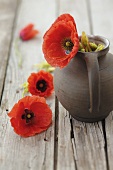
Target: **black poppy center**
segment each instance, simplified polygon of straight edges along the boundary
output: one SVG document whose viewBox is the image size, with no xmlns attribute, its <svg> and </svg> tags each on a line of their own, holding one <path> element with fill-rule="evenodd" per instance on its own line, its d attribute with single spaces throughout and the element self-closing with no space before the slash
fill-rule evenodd
<svg viewBox="0 0 113 170">
<path fill-rule="evenodd" d="M 73 46 L 74 46 L 73 42 L 69 39 L 66 39 L 63 44 L 63 45 L 65 49 L 65 50 L 70 51 L 72 51 Z"/>
<path fill-rule="evenodd" d="M 36 83 L 36 87 L 39 91 L 44 92 L 46 91 L 47 87 L 47 82 L 44 80 L 40 80 Z"/>
<path fill-rule="evenodd" d="M 24 109 L 24 113 L 21 117 L 21 118 L 26 120 L 26 123 L 30 123 L 33 118 L 34 118 L 34 114 L 31 110 L 27 109 Z"/>
</svg>

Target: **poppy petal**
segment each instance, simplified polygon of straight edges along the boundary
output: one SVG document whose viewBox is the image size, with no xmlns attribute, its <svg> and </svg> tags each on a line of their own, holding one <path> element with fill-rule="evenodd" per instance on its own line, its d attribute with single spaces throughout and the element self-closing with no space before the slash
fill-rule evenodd
<svg viewBox="0 0 113 170">
<path fill-rule="evenodd" d="M 41 97 L 47 97 L 51 95 L 54 89 L 53 84 L 53 76 L 49 73 L 45 71 L 42 70 L 37 73 L 31 73 L 30 77 L 29 75 L 27 82 L 28 80 L 28 88 L 29 92 L 33 95 L 37 95 Z M 38 88 L 40 87 L 36 85 L 38 84 L 36 83 L 40 82 L 44 83 L 40 85 L 44 86 L 42 88 Z"/>
<path fill-rule="evenodd" d="M 43 105 L 42 103 L 34 103 L 31 105 L 31 109 L 34 113 L 36 117 L 35 116 L 35 120 L 34 125 L 36 123 L 38 127 L 46 127 L 50 125 L 51 123 L 52 117 L 52 113 L 48 105 L 47 104 Z"/>
<path fill-rule="evenodd" d="M 36 34 L 40 33 L 38 32 L 40 31 L 36 30 L 33 29 L 34 25 L 32 24 L 28 24 L 27 26 L 23 28 L 20 32 L 20 38 L 25 41 L 33 38 L 37 35 Z"/>
<path fill-rule="evenodd" d="M 62 68 L 65 67 L 76 54 L 78 50 L 79 44 L 78 36 L 76 28 L 76 25 L 73 18 L 70 15 L 66 14 L 65 15 L 61 15 L 54 23 L 51 27 L 46 33 L 44 36 L 43 47 L 42 47 L 45 59 L 46 59 L 49 64 L 56 67 L 57 66 Z M 73 43 L 72 50 L 70 51 L 71 52 L 67 54 L 67 50 L 65 46 L 65 42 L 67 41 L 71 41 L 72 45 Z"/>
<path fill-rule="evenodd" d="M 33 38 L 40 32 L 37 30 L 32 30 L 29 32 L 24 36 L 23 37 L 22 39 L 24 40 L 28 40 Z"/>
<path fill-rule="evenodd" d="M 24 108 L 24 104 L 22 103 L 16 103 L 12 109 L 8 114 L 9 117 L 15 117 L 19 114 L 23 112 Z"/>
<path fill-rule="evenodd" d="M 18 101 L 12 109 L 9 115 L 11 117 L 10 121 L 12 126 L 13 127 L 15 132 L 19 135 L 25 137 L 33 136 L 34 135 L 48 129 L 51 124 L 52 120 L 52 112 L 49 107 L 46 103 L 45 99 L 41 97 L 35 96 L 26 96 Z"/>
<path fill-rule="evenodd" d="M 54 25 L 60 21 L 67 22 L 72 21 L 75 28 L 76 28 L 76 26 L 75 22 L 73 18 L 70 14 L 63 14 L 59 16 L 52 25 L 49 30 L 45 33 L 43 39 L 45 36 L 45 34 L 46 36 L 49 31 L 50 30 L 51 30 Z M 77 32 L 77 29 L 76 30 Z"/>
</svg>

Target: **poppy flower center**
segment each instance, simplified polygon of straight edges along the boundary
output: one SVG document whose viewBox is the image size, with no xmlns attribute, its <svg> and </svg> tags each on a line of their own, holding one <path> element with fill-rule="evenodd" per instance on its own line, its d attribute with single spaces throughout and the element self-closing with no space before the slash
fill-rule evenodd
<svg viewBox="0 0 113 170">
<path fill-rule="evenodd" d="M 31 110 L 27 109 L 26 110 L 25 108 L 24 113 L 21 117 L 21 118 L 26 120 L 26 123 L 30 123 L 33 118 L 34 118 L 34 114 Z"/>
<path fill-rule="evenodd" d="M 72 39 L 66 39 L 63 43 L 63 45 L 64 49 L 68 51 L 72 51 L 72 49 L 74 45 L 72 41 L 70 40 Z"/>
<path fill-rule="evenodd" d="M 40 80 L 36 83 L 36 87 L 39 91 L 44 92 L 46 91 L 47 87 L 47 82 L 44 80 Z"/>
</svg>

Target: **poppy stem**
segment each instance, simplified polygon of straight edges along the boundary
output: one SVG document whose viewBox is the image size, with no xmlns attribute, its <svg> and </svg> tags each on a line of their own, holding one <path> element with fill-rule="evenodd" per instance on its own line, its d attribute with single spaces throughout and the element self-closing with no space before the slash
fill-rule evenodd
<svg viewBox="0 0 113 170">
<path fill-rule="evenodd" d="M 15 40 L 14 45 L 15 53 L 18 58 L 18 64 L 19 68 L 22 68 L 22 55 L 19 49 L 19 45 L 18 44 L 20 39 L 17 37 Z"/>
</svg>

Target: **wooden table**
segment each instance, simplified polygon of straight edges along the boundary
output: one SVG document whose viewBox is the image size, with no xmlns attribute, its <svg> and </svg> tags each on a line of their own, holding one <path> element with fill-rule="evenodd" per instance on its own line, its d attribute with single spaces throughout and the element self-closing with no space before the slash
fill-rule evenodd
<svg viewBox="0 0 113 170">
<path fill-rule="evenodd" d="M 57 17 L 59 15 L 63 13 L 70 13 L 75 19 L 79 34 L 84 30 L 88 34 L 102 35 L 110 40 L 110 52 L 113 52 L 113 0 L 0 0 L 0 96 L 1 100 L 0 117 L 0 170 L 74 170 L 113 170 L 113 113 L 111 112 L 107 118 L 101 122 L 88 124 L 73 120 L 57 100 L 54 95 L 48 98 L 47 101 L 53 112 L 53 122 L 51 127 L 47 131 L 35 136 L 36 137 L 22 138 L 14 133 L 9 120 L 6 110 L 10 110 L 13 106 L 22 96 L 21 84 L 26 81 L 31 72 L 36 72 L 37 70 L 32 65 L 42 62 L 44 59 L 42 51 L 42 40 L 43 35 Z M 19 59 L 15 53 L 15 41 L 21 28 L 22 28 L 27 24 L 33 22 L 36 28 L 40 30 L 40 34 L 33 40 L 26 42 L 19 42 L 19 50 L 21 51 L 23 60 L 21 69 L 18 65 Z"/>
</svg>

